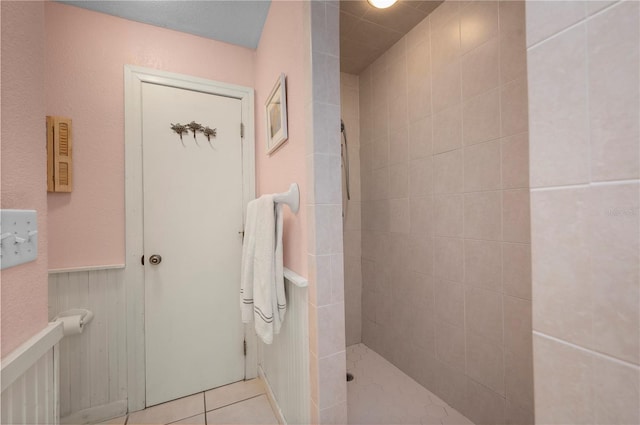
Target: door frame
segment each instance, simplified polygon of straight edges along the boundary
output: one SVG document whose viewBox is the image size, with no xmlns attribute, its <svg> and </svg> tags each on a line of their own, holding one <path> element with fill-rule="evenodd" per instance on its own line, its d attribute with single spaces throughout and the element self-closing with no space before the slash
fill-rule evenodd
<svg viewBox="0 0 640 425">
<path fill-rule="evenodd" d="M 145 328 L 145 292 L 144 269 L 140 263 L 143 247 L 143 200 L 142 137 L 142 83 L 150 83 L 239 99 L 241 103 L 241 113 L 244 132 L 242 140 L 243 206 L 243 222 L 246 215 L 246 204 L 255 198 L 255 145 L 254 122 L 254 88 L 219 82 L 191 76 L 131 65 L 124 65 L 125 162 L 125 258 L 124 281 L 126 300 L 127 391 L 129 412 L 144 409 L 146 405 Z M 250 326 L 244 324 L 244 334 L 247 345 L 247 352 L 245 358 L 245 379 L 257 377 L 257 345 L 255 333 Z"/>
</svg>

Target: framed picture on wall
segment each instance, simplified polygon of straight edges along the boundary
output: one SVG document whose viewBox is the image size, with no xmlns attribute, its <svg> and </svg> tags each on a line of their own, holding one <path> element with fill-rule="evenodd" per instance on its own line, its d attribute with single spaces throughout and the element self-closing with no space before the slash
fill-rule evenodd
<svg viewBox="0 0 640 425">
<path fill-rule="evenodd" d="M 287 117 L 286 94 L 286 75 L 282 73 L 268 97 L 265 104 L 267 141 L 267 153 L 271 154 L 288 139 Z"/>
</svg>

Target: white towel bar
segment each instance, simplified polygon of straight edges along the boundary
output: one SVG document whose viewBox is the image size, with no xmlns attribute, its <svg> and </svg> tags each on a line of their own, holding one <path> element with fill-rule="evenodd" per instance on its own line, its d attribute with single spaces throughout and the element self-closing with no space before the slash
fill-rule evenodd
<svg viewBox="0 0 640 425">
<path fill-rule="evenodd" d="M 297 183 L 292 183 L 290 187 L 288 192 L 279 193 L 274 196 L 274 201 L 278 203 L 283 203 L 288 205 L 293 213 L 295 214 L 299 211 L 300 199 L 299 187 L 298 187 Z"/>
</svg>

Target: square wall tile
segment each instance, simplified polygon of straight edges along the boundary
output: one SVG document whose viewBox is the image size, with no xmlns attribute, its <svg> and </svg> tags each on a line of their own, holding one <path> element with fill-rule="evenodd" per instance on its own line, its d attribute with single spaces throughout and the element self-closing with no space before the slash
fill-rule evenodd
<svg viewBox="0 0 640 425">
<path fill-rule="evenodd" d="M 499 139 L 488 142 L 464 148 L 464 177 L 465 181 L 464 188 L 465 192 L 481 191 L 486 190 L 496 190 L 501 188 L 501 147 Z"/>
<path fill-rule="evenodd" d="M 409 198 L 400 198 L 398 199 L 391 199 L 389 202 L 389 228 L 390 232 L 395 233 L 409 234 L 410 225 Z"/>
<path fill-rule="evenodd" d="M 499 1 L 499 24 L 501 33 L 520 30 L 525 30 L 525 0 L 518 0 L 516 1 Z"/>
<path fill-rule="evenodd" d="M 409 144 L 409 159 L 418 159 L 431 156 L 433 151 L 432 146 L 432 119 L 430 116 L 410 122 L 408 130 Z"/>
<path fill-rule="evenodd" d="M 454 326 L 444 322 L 438 322 L 436 325 L 436 351 L 438 360 L 460 371 L 464 371 L 465 365 L 465 342 L 464 329 L 461 327 Z"/>
<path fill-rule="evenodd" d="M 456 105 L 433 115 L 433 150 L 434 154 L 450 151 L 458 148 L 462 146 L 462 118 L 460 105 Z"/>
<path fill-rule="evenodd" d="M 433 235 L 433 216 L 432 218 L 433 201 L 433 197 L 423 197 L 415 198 L 410 198 L 410 233 L 418 237 L 425 237 Z"/>
<path fill-rule="evenodd" d="M 434 240 L 434 248 L 435 252 L 434 263 L 434 271 L 436 277 L 458 282 L 462 282 L 463 278 L 463 243 L 462 239 L 452 238 L 436 237 Z"/>
<path fill-rule="evenodd" d="M 469 145 L 499 138 L 500 136 L 500 106 L 499 91 L 497 88 L 470 99 L 463 104 L 463 136 L 465 145 Z"/>
<path fill-rule="evenodd" d="M 525 300 L 509 296 L 503 296 L 504 320 L 504 342 L 505 350 L 513 354 L 518 355 L 523 358 L 527 358 L 532 352 L 532 309 L 530 300 Z"/>
<path fill-rule="evenodd" d="M 588 203 L 589 238 L 588 246 L 592 288 L 594 346 L 596 350 L 636 364 L 640 364 L 640 270 L 640 184 L 636 183 L 593 186 L 589 188 Z"/>
<path fill-rule="evenodd" d="M 330 424 L 341 425 L 347 423 L 347 403 L 343 402 L 331 407 L 320 410 L 320 423 L 325 424 Z"/>
<path fill-rule="evenodd" d="M 319 369 L 318 371 L 320 379 L 319 386 L 319 405 L 320 409 L 333 406 L 341 402 L 345 402 L 347 397 L 346 390 L 346 353 L 343 351 L 327 357 L 319 359 L 318 364 Z"/>
<path fill-rule="evenodd" d="M 318 321 L 318 355 L 321 359 L 325 357 L 341 351 L 345 346 L 345 336 L 344 329 L 345 317 L 344 302 L 319 307 L 317 308 Z"/>
<path fill-rule="evenodd" d="M 640 3 L 633 1 L 618 5 L 593 18 L 587 25 L 587 30 L 589 65 L 588 73 L 589 83 L 589 111 L 591 151 L 591 179 L 595 181 L 632 179 L 640 176 L 640 81 L 640 50 L 637 43 L 640 38 L 640 22 L 639 13 Z"/>
<path fill-rule="evenodd" d="M 465 54 L 462 58 L 462 98 L 465 101 L 475 96 L 497 87 L 499 83 L 499 77 L 500 59 L 499 52 L 500 46 L 498 37 L 493 37 L 492 39 L 477 47 Z M 497 2 L 492 2 L 494 5 L 497 16 Z"/>
<path fill-rule="evenodd" d="M 406 93 L 390 98 L 388 111 L 389 117 L 389 130 L 390 134 L 400 128 L 406 127 L 408 120 L 408 96 Z"/>
<path fill-rule="evenodd" d="M 407 161 L 396 164 L 389 167 L 389 196 L 391 199 L 400 198 L 407 198 L 409 194 L 409 170 Z"/>
<path fill-rule="evenodd" d="M 470 2 L 461 7 L 460 16 L 461 48 L 464 53 L 482 44 L 498 33 L 498 1 L 478 1 L 476 2 Z"/>
<path fill-rule="evenodd" d="M 595 418 L 594 423 L 603 425 L 608 424 L 633 424 L 640 423 L 640 370 L 605 358 L 594 356 L 593 361 L 593 383 Z"/>
<path fill-rule="evenodd" d="M 432 192 L 432 176 L 433 172 L 432 165 L 432 161 L 430 157 L 427 157 L 422 159 L 411 160 L 409 163 L 409 191 L 410 197 L 422 197 L 430 195 Z"/>
<path fill-rule="evenodd" d="M 504 398 L 500 395 L 470 378 L 467 378 L 467 391 L 468 403 L 466 411 L 467 416 L 477 425 L 488 425 L 501 424 L 505 423 L 504 418 L 505 402 Z"/>
<path fill-rule="evenodd" d="M 439 26 L 433 25 L 431 33 L 431 57 L 433 62 L 433 66 L 435 70 L 441 69 L 447 65 L 458 60 L 460 53 L 460 20 L 456 13 L 446 22 Z"/>
<path fill-rule="evenodd" d="M 502 202 L 503 210 L 503 241 L 516 242 L 528 243 L 530 240 L 530 202 L 528 189 L 517 189 L 515 190 L 506 190 L 502 192 L 503 198 Z"/>
<path fill-rule="evenodd" d="M 432 92 L 432 112 L 435 114 L 459 104 L 461 101 L 461 67 L 460 60 L 456 58 L 455 60 L 439 67 L 433 69 L 433 75 L 431 84 Z"/>
<path fill-rule="evenodd" d="M 527 46 L 531 46 L 567 28 L 583 19 L 586 15 L 586 5 L 589 1 L 544 1 L 526 2 L 527 29 Z"/>
<path fill-rule="evenodd" d="M 408 128 L 406 123 L 404 123 L 390 132 L 389 139 L 389 163 L 390 165 L 402 163 L 406 164 L 408 157 Z"/>
<path fill-rule="evenodd" d="M 450 193 L 458 193 L 463 191 L 463 152 L 460 148 L 453 151 L 440 154 L 433 156 L 434 180 L 434 186 L 433 190 L 435 194 Z"/>
<path fill-rule="evenodd" d="M 534 410 L 532 409 L 526 409 L 522 407 L 516 403 L 506 398 L 505 413 L 505 424 L 530 425 L 535 425 Z"/>
<path fill-rule="evenodd" d="M 467 378 L 463 369 L 456 368 L 448 366 L 443 362 L 437 359 L 436 372 L 436 386 L 434 392 L 448 404 L 452 406 L 458 406 L 459 409 L 465 412 L 467 411 L 467 387 L 466 382 Z M 455 424 L 462 424 L 467 422 L 462 422 L 461 418 L 456 418 L 454 415 L 454 419 L 460 419 L 461 421 L 452 422 Z"/>
<path fill-rule="evenodd" d="M 316 204 L 337 204 L 342 202 L 341 172 L 341 168 L 340 156 L 336 155 L 314 154 L 314 176 L 313 180 L 314 188 L 314 199 Z"/>
<path fill-rule="evenodd" d="M 527 132 L 501 139 L 501 157 L 502 179 L 502 186 L 504 189 L 525 188 L 529 188 L 529 145 L 528 134 Z"/>
<path fill-rule="evenodd" d="M 460 2 L 451 1 L 447 1 L 439 5 L 429 16 L 431 27 L 432 32 L 440 28 L 455 18 L 459 19 Z"/>
<path fill-rule="evenodd" d="M 445 195 L 434 195 L 434 212 L 433 217 L 434 235 L 439 236 L 458 237 L 462 237 L 463 229 L 463 198 L 461 194 L 449 194 Z"/>
<path fill-rule="evenodd" d="M 525 33 L 525 20 L 523 15 L 520 22 L 520 26 L 512 30 L 502 30 L 500 36 L 500 79 L 502 84 L 506 83 L 526 74 L 527 68 L 526 36 Z M 501 5 L 509 3 L 524 4 L 524 1 L 512 1 L 508 2 L 501 2 Z"/>
<path fill-rule="evenodd" d="M 593 342 L 592 293 L 590 275 L 590 264 L 587 232 L 588 220 L 587 214 L 588 190 L 584 188 L 563 189 L 535 191 L 531 194 L 532 209 L 531 225 L 532 230 L 533 328 L 546 334 L 586 347 L 591 347 Z"/>
<path fill-rule="evenodd" d="M 581 24 L 554 38 L 530 51 L 528 55 L 528 66 L 530 141 L 531 187 L 539 187 L 585 183 L 589 181 L 589 145 L 587 99 L 587 47 L 585 26 Z"/>
<path fill-rule="evenodd" d="M 534 407 L 534 392 L 533 369 L 533 352 L 531 348 L 528 353 L 513 353 L 509 350 L 505 350 L 505 389 L 507 402 L 511 402 L 520 409 L 529 412 L 533 415 Z"/>
<path fill-rule="evenodd" d="M 372 168 L 375 170 L 389 165 L 389 155 L 390 147 L 389 140 L 386 134 L 384 134 L 379 137 L 373 141 L 372 162 Z"/>
<path fill-rule="evenodd" d="M 465 237 L 474 239 L 495 240 L 500 240 L 502 237 L 502 196 L 500 191 L 467 193 L 464 200 L 465 214 Z"/>
<path fill-rule="evenodd" d="M 528 104 L 527 79 L 526 75 L 524 75 L 502 86 L 500 95 L 501 115 L 501 134 L 503 137 L 523 132 L 528 130 Z"/>
<path fill-rule="evenodd" d="M 460 327 L 464 326 L 464 285 L 442 279 L 436 279 L 435 290 L 435 304 L 437 320 L 445 322 Z"/>
<path fill-rule="evenodd" d="M 496 292 L 472 288 L 467 288 L 465 292 L 465 311 L 466 331 L 485 337 L 487 340 L 495 344 L 502 345 L 503 341 L 503 305 L 502 294 Z"/>
<path fill-rule="evenodd" d="M 508 295 L 529 300 L 531 299 L 531 247 L 529 244 L 507 243 L 503 243 L 502 256 L 503 284 L 503 292 Z"/>
<path fill-rule="evenodd" d="M 431 111 L 432 98 L 431 83 L 430 79 L 426 77 L 416 82 L 409 84 L 407 101 L 408 117 L 409 122 L 411 122 L 431 115 Z"/>
<path fill-rule="evenodd" d="M 493 290 L 498 292 L 502 292 L 502 247 L 500 242 L 494 241 L 487 241 L 466 239 L 464 243 L 465 283 L 471 285 Z"/>
<path fill-rule="evenodd" d="M 469 377 L 482 384 L 504 397 L 505 392 L 504 385 L 504 351 L 502 345 L 472 332 L 466 332 L 466 372 Z"/>
<path fill-rule="evenodd" d="M 438 249 L 438 248 L 434 246 L 434 239 L 430 237 L 425 237 L 418 235 L 409 235 L 409 268 L 413 271 L 425 274 L 434 274 L 434 251 Z M 451 275 L 456 276 L 455 268 L 457 267 L 459 261 L 463 261 L 461 257 L 456 257 L 457 252 L 455 244 L 449 251 L 454 256 L 450 259 L 452 264 L 446 267 L 448 271 Z"/>
<path fill-rule="evenodd" d="M 586 352 L 558 342 L 534 334 L 534 363 L 535 401 L 535 415 L 537 423 L 552 424 L 592 424 L 594 416 L 594 402 L 592 392 L 593 372 L 591 355 Z"/>
</svg>

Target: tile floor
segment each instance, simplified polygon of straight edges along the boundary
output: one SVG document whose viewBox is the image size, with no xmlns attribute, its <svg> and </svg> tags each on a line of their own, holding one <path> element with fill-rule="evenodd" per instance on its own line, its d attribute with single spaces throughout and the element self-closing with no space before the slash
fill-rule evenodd
<svg viewBox="0 0 640 425">
<path fill-rule="evenodd" d="M 348 421 L 350 425 L 380 424 L 391 425 L 409 424 L 416 425 L 474 425 L 471 421 L 408 376 L 372 350 L 362 344 L 356 344 L 347 348 L 347 370 L 354 375 L 355 379 L 347 384 L 348 398 Z"/>
<path fill-rule="evenodd" d="M 254 424 L 275 425 L 279 423 L 272 409 L 265 391 L 263 383 L 259 378 L 251 380 L 239 382 L 158 405 L 118 418 L 103 423 L 112 425 L 167 424 L 215 425 L 222 424 Z"/>
<path fill-rule="evenodd" d="M 474 425 L 469 420 L 362 343 L 347 347 L 347 370 L 355 375 L 355 379 L 347 384 L 348 396 L 348 421 L 350 425 Z M 117 425 L 158 424 L 188 424 L 197 425 L 240 424 L 245 425 L 250 424 L 277 425 L 278 421 L 267 398 L 263 383 L 259 378 L 248 381 L 243 381 L 155 406 L 123 417 L 113 419 L 103 423 Z"/>
</svg>

